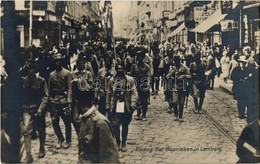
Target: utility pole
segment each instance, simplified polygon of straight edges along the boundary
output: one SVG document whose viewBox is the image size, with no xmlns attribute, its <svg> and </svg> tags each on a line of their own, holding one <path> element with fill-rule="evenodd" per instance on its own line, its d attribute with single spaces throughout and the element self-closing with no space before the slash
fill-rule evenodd
<svg viewBox="0 0 260 164">
<path fill-rule="evenodd" d="M 30 0 L 30 5 L 29 20 L 29 46 L 32 45 L 32 34 L 33 20 L 33 2 L 34 1 Z"/>
</svg>

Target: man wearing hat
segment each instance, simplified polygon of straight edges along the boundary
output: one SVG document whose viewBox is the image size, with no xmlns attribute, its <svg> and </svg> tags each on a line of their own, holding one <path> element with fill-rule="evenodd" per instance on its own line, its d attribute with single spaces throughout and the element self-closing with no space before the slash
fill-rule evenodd
<svg viewBox="0 0 260 164">
<path fill-rule="evenodd" d="M 134 46 L 130 45 L 128 48 L 128 54 L 126 58 L 125 59 L 125 67 L 126 73 L 130 73 L 131 71 L 131 69 L 133 65 L 135 62 L 135 53 Z"/>
<path fill-rule="evenodd" d="M 191 94 L 193 98 L 195 106 L 195 111 L 193 111 L 197 114 L 201 113 L 202 108 L 205 96 L 206 88 L 207 84 L 206 83 L 206 78 L 205 71 L 207 66 L 206 65 L 201 59 L 201 54 L 200 52 L 196 52 L 194 56 L 194 62 L 191 63 L 190 68 L 192 88 L 191 89 Z"/>
<path fill-rule="evenodd" d="M 72 74 L 67 70 L 61 66 L 62 55 L 59 53 L 57 53 L 53 55 L 53 59 L 55 64 L 55 69 L 54 71 L 50 73 L 48 86 L 49 88 L 49 94 L 51 106 L 51 112 L 52 123 L 54 130 L 55 133 L 58 139 L 58 144 L 57 142 L 56 148 L 59 149 L 62 147 L 62 143 L 64 142 L 64 138 L 59 124 L 60 116 L 65 124 L 66 142 L 63 146 L 65 149 L 70 147 L 71 143 L 71 123 L 70 118 L 71 114 L 72 92 L 71 84 L 72 78 Z"/>
<path fill-rule="evenodd" d="M 74 99 L 77 103 L 78 108 L 81 113 L 79 117 L 80 121 L 80 125 L 78 151 L 78 163 L 119 163 L 119 157 L 118 150 L 116 144 L 112 126 L 108 119 L 99 112 L 93 103 L 94 97 L 94 92 L 91 88 L 86 90 L 82 90 L 78 87 L 77 82 L 72 85 L 73 87 L 73 93 L 79 93 L 74 95 Z"/>
<path fill-rule="evenodd" d="M 170 90 L 172 90 L 172 94 L 170 100 L 171 103 L 170 108 L 169 110 L 172 110 L 173 107 L 175 117 L 175 121 L 178 121 L 183 122 L 183 113 L 185 97 L 185 93 L 187 90 L 186 86 L 185 86 L 187 82 L 187 79 L 190 79 L 190 73 L 187 67 L 181 64 L 181 60 L 180 56 L 176 56 L 178 55 L 174 56 L 174 64 L 170 69 L 168 74 L 167 77 L 169 77 L 167 82 L 172 84 L 169 86 L 171 86 Z M 172 111 L 168 111 L 171 113 Z"/>
<path fill-rule="evenodd" d="M 145 54 L 144 50 L 141 48 L 139 49 L 138 49 L 136 53 L 137 57 L 137 63 L 134 65 L 133 66 L 131 72 L 131 76 L 137 79 L 138 83 L 137 88 L 139 100 L 138 99 L 137 115 L 136 120 L 141 120 L 145 121 L 147 120 L 146 115 L 148 108 L 148 104 L 150 93 L 150 85 L 151 73 L 151 69 L 149 65 L 144 62 Z"/>
<path fill-rule="evenodd" d="M 239 117 L 241 119 L 246 118 L 245 113 L 246 115 L 246 93 L 246 86 L 244 81 L 245 73 L 244 69 L 246 61 L 240 60 L 238 60 L 239 64 L 238 66 L 233 69 L 231 75 L 231 79 L 233 82 L 232 90 L 233 92 L 234 99 L 237 100 L 237 105 Z"/>
<path fill-rule="evenodd" d="M 84 91 L 88 90 L 92 87 L 93 81 L 93 74 L 89 71 L 85 69 L 85 64 L 86 62 L 84 56 L 83 58 L 79 58 L 76 62 L 76 68 L 77 68 L 73 73 L 72 87 L 74 85 L 78 87 L 80 91 Z M 79 108 L 77 100 L 76 101 L 75 97 L 79 97 L 84 95 L 81 95 L 81 92 L 77 92 L 74 88 L 73 93 L 72 111 L 71 116 L 72 114 L 72 122 L 74 127 L 77 134 L 78 136 L 79 132 L 80 125 L 79 114 L 80 114 L 78 108 Z"/>
<path fill-rule="evenodd" d="M 247 123 L 250 123 L 256 119 L 260 118 L 259 117 L 259 68 L 253 58 L 252 57 L 247 59 L 247 63 L 245 69 L 244 68 L 245 73 L 244 81 L 245 83 L 246 89 L 245 96 L 246 94 L 247 113 Z"/>
<path fill-rule="evenodd" d="M 120 149 L 123 153 L 127 151 L 126 146 L 126 142 L 128 134 L 128 131 L 129 125 L 132 119 L 132 113 L 134 112 L 138 98 L 137 91 L 134 79 L 132 77 L 125 75 L 124 67 L 124 63 L 125 62 L 121 61 L 117 63 L 116 68 L 116 75 L 109 80 L 108 88 L 106 96 L 106 106 L 108 111 L 109 109 L 110 113 L 110 114 L 109 118 L 113 126 L 115 134 L 116 141 L 119 151 Z M 122 141 L 121 143 L 120 134 L 120 126 L 122 126 Z"/>
<path fill-rule="evenodd" d="M 23 120 L 22 133 L 24 137 L 24 140 L 26 152 L 26 157 L 24 161 L 24 162 L 28 163 L 32 163 L 33 162 L 33 158 L 31 154 L 31 138 L 33 126 L 33 121 L 37 122 L 36 123 L 36 126 L 39 133 L 40 147 L 39 151 L 38 158 L 43 158 L 45 155 L 45 149 L 44 149 L 46 133 L 45 132 L 46 125 L 45 122 L 45 112 L 44 110 L 47 105 L 48 101 L 48 93 L 47 86 L 45 80 L 41 77 L 36 75 L 36 65 L 35 61 L 29 61 L 27 64 L 27 75 L 24 77 L 22 77 L 22 96 Z"/>
<path fill-rule="evenodd" d="M 108 87 L 108 83 L 110 79 L 116 75 L 115 67 L 113 65 L 113 59 L 110 53 L 111 52 L 107 52 L 104 60 L 105 64 L 105 67 L 101 68 L 98 72 L 98 79 L 101 82 L 99 86 L 97 85 L 96 95 L 96 100 L 98 101 L 99 111 L 101 113 L 105 116 L 107 115 L 109 111 L 106 111 L 106 94 Z"/>
</svg>

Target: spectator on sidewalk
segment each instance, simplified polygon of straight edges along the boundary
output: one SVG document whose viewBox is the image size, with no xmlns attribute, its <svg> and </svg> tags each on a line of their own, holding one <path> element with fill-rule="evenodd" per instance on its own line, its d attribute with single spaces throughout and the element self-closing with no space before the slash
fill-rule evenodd
<svg viewBox="0 0 260 164">
<path fill-rule="evenodd" d="M 231 73 L 231 79 L 233 82 L 232 90 L 233 94 L 235 100 L 237 100 L 237 105 L 239 117 L 240 119 L 245 118 L 247 117 L 245 116 L 246 110 L 246 104 L 247 98 L 245 94 L 246 90 L 246 86 L 244 82 L 245 73 L 244 69 L 246 61 L 242 60 L 239 60 L 239 64 L 237 68 L 236 66 Z"/>
<path fill-rule="evenodd" d="M 249 123 L 253 121 L 259 117 L 259 66 L 256 65 L 256 63 L 253 58 L 250 58 L 246 61 L 248 62 L 246 67 L 245 68 L 245 75 L 244 79 L 246 88 L 246 92 L 244 93 L 246 96 L 246 101 L 248 109 L 247 116 L 247 123 Z"/>
<path fill-rule="evenodd" d="M 227 81 L 229 77 L 229 66 L 230 58 L 228 57 L 228 53 L 226 49 L 223 53 L 223 55 L 220 61 L 222 73 L 222 76 L 224 80 L 224 82 L 228 82 Z"/>
<path fill-rule="evenodd" d="M 229 74 L 230 78 L 233 70 L 233 69 L 239 66 L 238 60 L 239 58 L 239 54 L 238 56 L 237 50 L 233 55 L 229 65 Z"/>
</svg>

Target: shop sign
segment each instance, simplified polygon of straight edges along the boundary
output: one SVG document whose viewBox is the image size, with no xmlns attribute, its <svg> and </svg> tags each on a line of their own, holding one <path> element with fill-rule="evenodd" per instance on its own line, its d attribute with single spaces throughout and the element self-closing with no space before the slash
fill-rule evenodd
<svg viewBox="0 0 260 164">
<path fill-rule="evenodd" d="M 45 11 L 41 10 L 33 10 L 33 16 L 45 16 Z"/>
<path fill-rule="evenodd" d="M 204 11 L 204 8 L 206 7 L 194 7 L 194 18 L 195 22 L 200 23 L 204 21 L 211 15 L 214 13 L 214 10 L 209 9 L 206 11 Z"/>
<path fill-rule="evenodd" d="M 232 11 L 233 7 L 232 2 L 234 1 L 228 0 L 223 0 L 225 1 L 221 1 L 221 14 L 227 14 Z"/>
<path fill-rule="evenodd" d="M 169 10 L 165 10 L 167 11 L 163 11 L 162 14 L 163 18 L 169 18 L 169 17 L 171 13 L 171 11 Z"/>
<path fill-rule="evenodd" d="M 221 26 L 221 31 L 224 32 L 238 30 L 238 21 L 230 20 L 223 20 L 220 22 Z"/>
</svg>

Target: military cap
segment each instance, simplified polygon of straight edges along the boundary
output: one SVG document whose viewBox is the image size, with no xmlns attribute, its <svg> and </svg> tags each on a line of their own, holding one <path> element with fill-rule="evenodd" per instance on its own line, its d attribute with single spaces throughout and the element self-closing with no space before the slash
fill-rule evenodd
<svg viewBox="0 0 260 164">
<path fill-rule="evenodd" d="M 144 51 L 140 49 L 136 51 L 136 55 L 139 56 L 143 56 L 144 58 L 145 54 Z"/>
<path fill-rule="evenodd" d="M 60 53 L 54 53 L 52 57 L 54 60 L 59 60 L 63 58 L 62 54 Z"/>
</svg>

